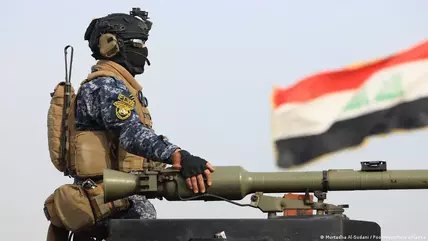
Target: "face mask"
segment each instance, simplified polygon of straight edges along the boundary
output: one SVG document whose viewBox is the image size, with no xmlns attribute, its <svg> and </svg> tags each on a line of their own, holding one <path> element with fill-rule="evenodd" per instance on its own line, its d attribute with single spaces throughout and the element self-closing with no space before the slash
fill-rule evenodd
<svg viewBox="0 0 428 241">
<path fill-rule="evenodd" d="M 135 74 L 140 74 L 144 72 L 144 69 L 146 62 L 150 65 L 150 63 L 147 58 L 148 54 L 148 52 L 147 48 L 139 49 L 141 48 L 126 48 L 125 52 L 124 53 L 126 60 L 132 67 Z"/>
<path fill-rule="evenodd" d="M 123 54 L 125 58 L 125 60 L 129 66 L 131 68 L 134 75 L 143 73 L 146 62 L 149 66 L 151 64 L 147 58 L 148 54 L 148 50 L 146 46 L 142 43 L 137 42 L 136 44 L 134 39 L 131 41 L 125 44 L 124 52 Z"/>
</svg>

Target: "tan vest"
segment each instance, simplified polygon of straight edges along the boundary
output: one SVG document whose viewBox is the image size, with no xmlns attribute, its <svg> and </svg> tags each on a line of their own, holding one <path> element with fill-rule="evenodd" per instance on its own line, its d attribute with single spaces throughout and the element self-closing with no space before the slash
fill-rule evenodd
<svg viewBox="0 0 428 241">
<path fill-rule="evenodd" d="M 105 168 L 108 168 L 122 171 L 143 170 L 143 166 L 147 161 L 145 158 L 128 153 L 120 146 L 118 137 L 107 131 L 77 131 L 75 128 L 75 118 L 76 96 L 72 99 L 68 122 L 69 126 L 69 148 L 67 164 L 68 171 L 71 176 L 86 177 L 101 176 Z M 148 109 L 142 105 L 138 98 L 138 92 L 143 89 L 139 84 L 125 68 L 114 62 L 108 61 L 99 61 L 93 67 L 93 71 L 82 84 L 86 83 L 100 76 L 108 76 L 117 78 L 123 82 L 131 94 L 131 99 L 122 100 L 135 103 L 135 109 L 140 118 L 141 122 L 148 128 L 152 129 L 152 120 Z M 157 166 L 165 167 L 167 164 L 159 163 L 153 163 Z M 120 112 L 120 107 L 116 110 Z"/>
</svg>

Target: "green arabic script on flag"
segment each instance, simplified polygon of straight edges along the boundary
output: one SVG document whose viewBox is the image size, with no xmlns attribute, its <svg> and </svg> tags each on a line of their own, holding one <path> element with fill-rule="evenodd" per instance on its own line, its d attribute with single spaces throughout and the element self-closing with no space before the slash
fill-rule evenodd
<svg viewBox="0 0 428 241">
<path fill-rule="evenodd" d="M 381 89 L 377 91 L 377 93 L 371 102 L 367 90 L 367 86 L 363 87 L 360 91 L 356 93 L 350 101 L 345 105 L 344 111 L 348 111 L 361 108 L 367 106 L 371 103 L 376 102 L 380 102 L 395 99 L 404 95 L 403 85 L 401 76 L 399 74 L 395 74 L 388 78 L 383 81 L 381 85 Z"/>
</svg>

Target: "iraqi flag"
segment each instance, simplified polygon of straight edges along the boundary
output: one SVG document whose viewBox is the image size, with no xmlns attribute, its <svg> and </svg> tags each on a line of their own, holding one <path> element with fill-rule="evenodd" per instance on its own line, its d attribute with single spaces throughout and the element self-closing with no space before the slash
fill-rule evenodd
<svg viewBox="0 0 428 241">
<path fill-rule="evenodd" d="M 423 127 L 428 124 L 428 40 L 412 48 L 388 57 L 335 71 L 319 73 L 304 79 L 289 88 L 275 89 L 272 96 L 273 106 L 271 121 L 277 167 L 287 168 L 304 164 L 322 156 L 345 148 L 358 146 L 369 136 L 389 133 L 395 130 L 408 130 Z"/>
</svg>

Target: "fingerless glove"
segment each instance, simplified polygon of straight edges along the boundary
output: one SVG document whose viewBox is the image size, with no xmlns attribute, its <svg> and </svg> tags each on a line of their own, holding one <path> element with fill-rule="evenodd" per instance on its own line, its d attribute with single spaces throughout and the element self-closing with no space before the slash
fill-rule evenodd
<svg viewBox="0 0 428 241">
<path fill-rule="evenodd" d="M 191 155 L 188 151 L 182 150 L 179 151 L 179 152 L 181 156 L 181 165 L 182 167 L 180 171 L 184 178 L 188 178 L 191 177 L 199 175 L 197 174 L 202 174 L 207 168 L 206 163 L 207 165 L 207 161 L 197 156 Z"/>
</svg>

